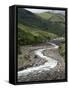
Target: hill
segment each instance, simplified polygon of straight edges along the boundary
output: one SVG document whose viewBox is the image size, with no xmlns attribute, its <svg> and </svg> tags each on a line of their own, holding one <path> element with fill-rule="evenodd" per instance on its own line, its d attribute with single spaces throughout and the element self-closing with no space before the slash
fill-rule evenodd
<svg viewBox="0 0 69 90">
<path fill-rule="evenodd" d="M 64 34 L 64 31 L 65 31 L 65 25 L 63 24 L 64 22 L 62 22 L 60 23 L 57 18 L 57 22 L 53 22 L 53 20 L 56 20 L 57 17 L 56 15 L 54 16 L 52 18 L 50 17 L 49 20 L 47 20 L 27 10 L 20 8 L 18 9 L 18 22 L 22 23 L 22 24 L 30 26 L 30 27 L 38 28 L 48 32 L 47 31 L 51 33 L 58 34 L 60 36 Z M 50 13 L 49 14 L 47 14 L 47 17 L 48 15 L 51 16 L 49 15 Z M 58 17 L 60 21 L 60 17 Z M 51 13 L 52 16 L 52 13 Z M 54 19 L 52 20 L 52 19 Z M 50 19 L 51 18 L 51 19 Z"/>
<path fill-rule="evenodd" d="M 48 20 L 49 18 L 53 16 L 53 13 L 48 12 L 45 12 L 41 13 L 36 14 L 44 19 Z"/>
<path fill-rule="evenodd" d="M 46 12 L 38 14 L 37 15 L 43 18 L 44 19 L 54 22 L 60 22 L 64 23 L 65 21 L 65 19 L 63 15 L 59 13 Z"/>
<path fill-rule="evenodd" d="M 57 35 L 55 34 L 44 31 L 42 31 L 42 30 L 31 27 L 27 26 L 28 25 L 18 24 L 18 41 L 19 45 L 33 44 L 37 44 L 47 42 L 47 41 L 57 37 Z"/>
<path fill-rule="evenodd" d="M 62 15 L 57 14 L 57 15 L 53 13 L 41 13 L 41 15 L 38 15 L 31 12 L 22 8 L 19 8 L 18 11 L 18 41 L 19 45 L 34 44 L 45 42 L 58 36 L 63 36 L 65 32 L 64 17 L 62 17 Z M 61 19 L 61 23 L 60 21 Z"/>
</svg>

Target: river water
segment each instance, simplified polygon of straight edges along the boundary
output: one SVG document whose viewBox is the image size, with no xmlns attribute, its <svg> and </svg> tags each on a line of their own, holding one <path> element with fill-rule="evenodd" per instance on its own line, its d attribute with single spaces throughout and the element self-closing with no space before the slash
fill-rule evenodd
<svg viewBox="0 0 69 90">
<path fill-rule="evenodd" d="M 22 81 L 28 81 L 32 80 L 32 76 L 34 78 L 38 77 L 40 73 L 44 72 L 49 71 L 53 68 L 55 68 L 58 62 L 58 61 L 50 57 L 46 56 L 43 55 L 43 51 L 47 49 L 40 48 L 42 49 L 38 49 L 34 51 L 35 55 L 39 56 L 40 58 L 45 59 L 48 61 L 46 62 L 42 65 L 34 67 L 31 67 L 18 72 L 18 79 L 20 82 L 22 78 Z M 46 48 L 50 50 L 51 49 L 58 49 L 58 46 L 57 45 L 53 43 L 48 43 L 53 47 L 49 48 Z"/>
</svg>

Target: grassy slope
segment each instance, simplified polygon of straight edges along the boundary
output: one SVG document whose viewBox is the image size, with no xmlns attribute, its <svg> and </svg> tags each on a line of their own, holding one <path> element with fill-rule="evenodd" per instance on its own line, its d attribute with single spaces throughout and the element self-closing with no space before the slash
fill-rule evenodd
<svg viewBox="0 0 69 90">
<path fill-rule="evenodd" d="M 60 36 L 62 35 L 63 36 L 64 35 L 65 27 L 65 19 L 63 15 L 59 14 L 52 13 L 48 12 L 44 12 L 44 13 L 37 14 L 37 15 L 46 20 L 49 20 L 47 21 L 51 23 L 52 24 L 48 24 L 48 30 L 46 31 L 51 32 L 57 34 Z"/>
<path fill-rule="evenodd" d="M 24 9 L 19 9 L 18 12 L 18 19 L 20 23 L 24 24 L 33 28 L 41 29 L 42 30 L 47 31 L 47 32 L 56 34 L 60 36 L 64 34 L 65 26 L 63 23 L 64 23 L 63 19 L 60 19 L 63 17 L 62 14 L 60 18 L 60 15 L 56 15 L 52 13 L 42 13 L 39 15 L 32 13 L 31 12 Z M 61 23 L 59 23 L 59 20 L 63 22 Z M 55 19 L 57 22 L 54 22 Z M 44 17 L 44 18 L 43 19 L 43 17 Z"/>
<path fill-rule="evenodd" d="M 36 14 L 39 16 L 43 18 L 44 19 L 48 20 L 50 18 L 52 18 L 50 17 L 54 15 L 53 14 L 48 12 L 43 12 L 45 13 Z"/>
<path fill-rule="evenodd" d="M 45 42 L 49 40 L 57 37 L 57 35 L 55 34 L 44 31 L 41 30 L 37 28 L 33 28 L 26 25 L 20 24 L 18 24 L 18 40 L 20 45 L 31 44 L 37 44 L 43 42 Z"/>
<path fill-rule="evenodd" d="M 33 13 L 31 13 L 31 12 L 24 9 L 19 8 L 18 11 L 18 23 L 19 21 L 18 26 L 18 44 L 21 45 L 31 44 L 35 44 L 43 42 L 45 42 L 58 36 L 60 36 L 64 35 L 64 32 L 65 28 L 63 27 L 65 27 L 64 23 L 64 19 L 62 15 L 57 14 L 48 12 L 39 14 L 40 15 L 37 15 Z M 60 21 L 62 22 L 59 22 Z"/>
<path fill-rule="evenodd" d="M 59 51 L 60 55 L 64 57 L 65 59 L 65 44 L 61 44 L 59 47 Z"/>
<path fill-rule="evenodd" d="M 47 20 L 49 20 L 55 22 L 55 21 L 60 22 L 58 21 L 64 22 L 65 20 L 64 21 L 64 16 L 60 14 L 57 14 L 49 12 L 43 12 L 45 13 L 36 14 L 39 16 Z"/>
<path fill-rule="evenodd" d="M 58 15 L 57 13 L 57 15 L 53 13 L 48 12 L 39 14 L 40 15 L 37 15 L 33 13 L 31 13 L 31 12 L 24 9 L 18 9 L 18 23 L 19 21 L 18 26 L 18 41 L 19 45 L 33 44 L 42 43 L 40 42 L 45 42 L 58 36 L 60 36 L 64 35 L 64 27 L 65 27 L 63 23 L 64 21 L 63 20 L 63 16 L 62 15 Z M 59 21 L 59 20 L 62 22 L 61 24 Z M 55 22 L 56 19 L 57 22 Z"/>
</svg>

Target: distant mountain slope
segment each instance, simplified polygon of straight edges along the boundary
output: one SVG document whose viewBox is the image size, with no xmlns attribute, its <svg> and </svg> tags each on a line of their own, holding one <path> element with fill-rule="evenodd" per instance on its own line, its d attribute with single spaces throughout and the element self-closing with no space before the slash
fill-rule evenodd
<svg viewBox="0 0 69 90">
<path fill-rule="evenodd" d="M 54 22 L 57 21 L 55 22 L 60 22 L 64 23 L 65 21 L 65 19 L 63 15 L 58 13 L 46 12 L 38 14 L 37 15 L 47 20 L 49 20 Z"/>
<path fill-rule="evenodd" d="M 53 16 L 53 13 L 48 12 L 45 12 L 41 13 L 36 14 L 44 19 L 48 20 L 49 18 Z"/>
<path fill-rule="evenodd" d="M 44 20 L 40 17 L 29 11 L 22 8 L 19 8 L 18 11 L 18 20 L 19 22 L 30 26 L 35 28 L 39 27 L 40 28 L 45 28 L 46 30 L 48 22 L 45 20 Z"/>
<path fill-rule="evenodd" d="M 65 23 L 65 19 L 64 16 L 56 14 L 53 14 L 48 20 L 52 21 L 52 22 Z"/>
<path fill-rule="evenodd" d="M 27 26 L 26 26 L 33 27 L 33 28 L 37 28 L 37 30 L 43 30 L 49 32 L 49 33 L 53 33 L 56 34 L 60 36 L 64 35 L 64 32 L 65 32 L 65 26 L 63 21 L 62 22 L 59 22 L 58 20 L 60 20 L 60 17 L 59 16 L 56 16 L 57 15 L 53 16 L 52 12 L 51 15 L 49 14 L 44 15 L 44 17 L 47 15 L 48 18 L 48 20 L 47 20 L 41 17 L 40 15 L 37 15 L 27 10 L 24 9 L 23 8 L 20 8 L 18 9 L 18 22 L 20 23 Z M 57 22 L 53 22 L 53 20 L 57 20 Z M 63 19 L 62 19 L 63 20 Z"/>
</svg>

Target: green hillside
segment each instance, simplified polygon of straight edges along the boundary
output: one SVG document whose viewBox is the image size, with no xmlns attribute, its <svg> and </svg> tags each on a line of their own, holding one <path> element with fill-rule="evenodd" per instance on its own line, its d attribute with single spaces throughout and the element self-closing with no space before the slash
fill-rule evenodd
<svg viewBox="0 0 69 90">
<path fill-rule="evenodd" d="M 45 13 L 36 14 L 39 16 L 48 21 L 50 24 L 48 24 L 48 30 L 46 31 L 51 32 L 57 34 L 60 36 L 62 36 L 60 35 L 64 36 L 65 28 L 65 17 L 61 14 L 49 12 L 43 12 Z"/>
<path fill-rule="evenodd" d="M 19 8 L 18 11 L 18 22 L 23 24 L 34 28 L 38 28 L 45 31 L 56 34 L 60 36 L 64 35 L 65 29 L 65 25 L 63 23 L 65 22 L 60 23 L 60 21 L 59 23 L 57 19 L 57 22 L 54 22 L 50 20 L 48 20 L 45 19 L 29 11 L 21 8 Z M 57 18 L 56 14 L 54 18 L 53 16 L 53 19 Z M 50 19 L 52 17 L 48 18 Z M 53 13 L 48 13 L 51 14 Z M 59 16 L 58 18 L 60 19 Z M 47 14 L 47 16 L 48 16 L 48 15 Z"/>
<path fill-rule="evenodd" d="M 43 18 L 44 19 L 54 22 L 58 22 L 61 23 L 59 22 L 64 23 L 65 21 L 65 19 L 63 15 L 57 13 L 47 12 L 43 12 L 45 13 L 36 14 L 39 16 Z"/>
<path fill-rule="evenodd" d="M 46 12 L 42 13 L 36 14 L 41 17 L 42 17 L 42 18 L 47 20 L 53 16 L 53 14 L 49 12 Z"/>
<path fill-rule="evenodd" d="M 65 44 L 61 44 L 59 47 L 59 51 L 60 55 L 64 57 L 65 59 Z"/>
<path fill-rule="evenodd" d="M 34 28 L 47 29 L 47 26 L 49 22 L 47 22 L 47 21 L 42 19 L 42 18 L 31 12 L 27 10 L 20 8 L 18 10 L 18 22 L 22 23 L 23 24 Z"/>
<path fill-rule="evenodd" d="M 53 22 L 64 23 L 65 22 L 64 17 L 56 14 L 55 14 L 48 19 L 49 20 Z"/>
<path fill-rule="evenodd" d="M 62 15 L 51 13 L 42 13 L 38 15 L 31 12 L 22 8 L 19 8 L 18 11 L 18 46 L 21 45 L 37 44 L 47 42 L 47 41 L 57 37 L 60 36 L 58 37 L 63 36 L 64 36 L 65 31 L 64 18 Z"/>
<path fill-rule="evenodd" d="M 30 27 L 26 25 L 20 24 L 18 24 L 18 41 L 19 45 L 33 44 L 44 43 L 42 42 L 47 42 L 47 41 L 57 37 L 57 35 L 55 34 L 44 31 Z"/>
</svg>

